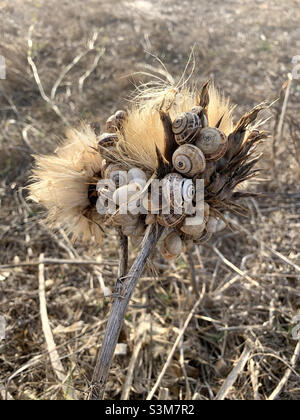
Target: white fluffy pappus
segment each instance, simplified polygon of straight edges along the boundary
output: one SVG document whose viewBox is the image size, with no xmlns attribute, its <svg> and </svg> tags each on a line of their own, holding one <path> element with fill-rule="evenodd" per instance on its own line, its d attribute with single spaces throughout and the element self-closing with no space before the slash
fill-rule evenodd
<svg viewBox="0 0 300 420">
<path fill-rule="evenodd" d="M 96 184 L 95 175 L 101 170 L 102 158 L 97 149 L 97 139 L 92 129 L 87 126 L 83 126 L 81 130 L 72 130 L 68 131 L 66 139 L 56 151 L 54 155 L 39 156 L 35 156 L 35 166 L 32 177 L 33 183 L 29 186 L 30 194 L 29 198 L 42 205 L 48 210 L 47 222 L 54 228 L 63 227 L 67 233 L 72 235 L 72 240 L 80 239 L 88 241 L 91 237 L 95 237 L 97 241 L 101 241 L 101 230 L 97 222 L 100 221 L 100 215 L 89 209 L 90 204 L 88 196 L 89 184 Z"/>
</svg>

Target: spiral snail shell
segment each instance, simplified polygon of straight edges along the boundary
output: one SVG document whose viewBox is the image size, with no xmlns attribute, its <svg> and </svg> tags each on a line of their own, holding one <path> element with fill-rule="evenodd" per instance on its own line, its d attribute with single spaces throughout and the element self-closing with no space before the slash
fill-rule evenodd
<svg viewBox="0 0 300 420">
<path fill-rule="evenodd" d="M 138 196 L 138 192 L 140 192 L 141 188 L 140 184 L 136 183 L 129 183 L 131 184 L 123 185 L 115 190 L 113 194 L 113 200 L 116 205 L 121 206 L 127 204 L 129 209 L 133 203 L 136 207 L 136 199 L 133 199 L 134 195 Z M 132 198 L 132 202 L 131 201 Z"/>
<path fill-rule="evenodd" d="M 162 246 L 162 254 L 166 259 L 170 259 L 175 258 L 181 254 L 183 246 L 182 241 L 178 233 L 174 232 L 172 232 L 166 236 L 163 241 Z"/>
<path fill-rule="evenodd" d="M 226 152 L 228 144 L 228 140 L 226 135 L 222 131 L 217 128 L 213 127 L 206 127 L 201 130 L 195 144 L 198 148 L 202 150 L 206 159 L 209 160 L 217 160 L 221 158 Z"/>
<path fill-rule="evenodd" d="M 196 245 L 201 245 L 207 242 L 211 239 L 212 235 L 212 233 L 211 232 L 207 232 L 207 230 L 205 229 L 200 237 L 198 238 L 194 241 Z"/>
<path fill-rule="evenodd" d="M 192 177 L 198 173 L 205 171 L 206 161 L 204 155 L 200 149 L 200 148 L 190 144 L 184 144 L 176 149 L 173 155 L 172 160 L 173 165 L 176 170 L 181 173 L 189 177 Z"/>
<path fill-rule="evenodd" d="M 206 224 L 204 221 L 202 223 L 191 225 L 187 224 L 187 218 L 180 230 L 186 234 L 191 236 L 196 239 L 197 238 L 199 238 L 203 232 L 205 228 Z"/>
<path fill-rule="evenodd" d="M 198 221 L 196 216 L 195 221 L 194 219 L 194 224 L 190 224 L 189 218 L 186 218 L 180 230 L 186 234 L 191 236 L 195 239 L 199 238 L 202 234 L 206 226 L 209 216 L 209 205 L 206 203 L 204 203 L 204 210 L 203 219 Z"/>
<path fill-rule="evenodd" d="M 157 220 L 160 225 L 167 227 L 174 227 L 182 223 L 185 218 L 186 217 L 184 213 L 180 214 L 168 213 L 170 214 L 161 214 L 157 216 Z"/>
<path fill-rule="evenodd" d="M 105 165 L 102 170 L 102 178 L 112 180 L 115 184 L 118 187 L 127 183 L 127 172 L 125 171 L 123 166 L 119 164 L 110 163 L 106 165 Z"/>
<path fill-rule="evenodd" d="M 179 115 L 174 121 L 172 125 L 172 130 L 175 136 L 176 142 L 180 145 L 193 142 L 195 138 L 196 134 L 198 130 L 201 126 L 201 122 L 199 116 L 196 114 L 191 112 L 187 112 Z"/>
<path fill-rule="evenodd" d="M 118 137 L 117 134 L 113 133 L 103 133 L 100 137 L 98 141 L 98 143 L 100 154 L 102 148 L 107 148 L 114 147 L 118 141 Z"/>
<path fill-rule="evenodd" d="M 166 202 L 166 207 L 179 208 L 183 208 L 184 204 L 188 204 L 192 202 L 195 194 L 195 187 L 191 179 L 184 178 L 179 174 L 175 173 L 171 173 L 166 175 L 163 179 L 162 184 L 162 190 L 164 198 Z"/>
<path fill-rule="evenodd" d="M 197 114 L 200 119 L 201 125 L 203 128 L 208 126 L 208 124 L 207 111 L 201 106 L 196 106 L 191 109 L 191 112 Z"/>
<path fill-rule="evenodd" d="M 128 172 L 128 181 L 130 182 L 134 182 L 138 180 L 143 180 L 146 184 L 147 178 L 147 177 L 144 171 L 138 168 L 131 168 Z"/>
<path fill-rule="evenodd" d="M 206 228 L 208 233 L 214 233 L 219 232 L 226 228 L 226 224 L 225 221 L 220 218 L 217 218 L 212 216 L 210 217 L 209 217 Z"/>
<path fill-rule="evenodd" d="M 127 116 L 127 112 L 123 110 L 119 110 L 113 115 L 108 118 L 106 122 L 106 128 L 107 132 L 112 133 L 116 132 L 116 131 L 120 130 L 123 122 L 126 118 Z"/>
</svg>

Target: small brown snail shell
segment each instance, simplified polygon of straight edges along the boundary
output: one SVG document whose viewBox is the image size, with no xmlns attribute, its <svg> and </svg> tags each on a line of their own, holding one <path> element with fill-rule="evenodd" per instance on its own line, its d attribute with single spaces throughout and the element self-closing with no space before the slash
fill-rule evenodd
<svg viewBox="0 0 300 420">
<path fill-rule="evenodd" d="M 190 112 L 186 112 L 179 115 L 174 121 L 172 125 L 172 130 L 175 136 L 176 142 L 180 145 L 193 142 L 195 139 L 196 134 L 201 125 L 200 119 L 198 115 L 194 113 Z"/>
<path fill-rule="evenodd" d="M 204 203 L 204 210 L 203 219 L 201 223 L 197 224 L 188 224 L 188 218 L 186 218 L 180 230 L 186 234 L 191 236 L 195 239 L 199 238 L 202 234 L 206 226 L 209 216 L 209 205 L 206 203 Z"/>
<path fill-rule="evenodd" d="M 206 159 L 209 160 L 217 160 L 221 158 L 226 152 L 228 144 L 228 140 L 226 135 L 222 131 L 217 128 L 213 127 L 207 127 L 202 129 L 201 130 L 196 140 L 195 144 L 198 148 L 202 150 Z"/>
<path fill-rule="evenodd" d="M 105 179 L 109 179 L 113 181 L 116 185 L 118 187 L 122 185 L 127 184 L 127 171 L 126 173 L 123 166 L 119 164 L 110 163 L 106 165 L 105 165 L 103 169 L 102 170 L 102 178 Z"/>
<path fill-rule="evenodd" d="M 226 224 L 225 221 L 220 218 L 217 218 L 212 216 L 210 217 L 209 218 L 206 227 L 207 232 L 210 233 L 214 233 L 219 232 L 226 228 Z"/>
<path fill-rule="evenodd" d="M 160 225 L 167 227 L 174 227 L 178 225 L 184 221 L 185 217 L 186 217 L 184 213 L 180 214 L 168 213 L 170 214 L 161 214 L 157 216 L 157 220 Z"/>
<path fill-rule="evenodd" d="M 197 114 L 200 119 L 201 125 L 203 128 L 208 126 L 208 124 L 207 111 L 201 106 L 196 106 L 192 108 L 191 112 Z"/>
<path fill-rule="evenodd" d="M 189 225 L 185 221 L 183 225 L 180 230 L 186 234 L 191 236 L 196 239 L 197 238 L 199 238 L 203 232 L 206 226 L 206 224 L 204 220 L 201 224 Z"/>
<path fill-rule="evenodd" d="M 200 238 L 196 239 L 194 242 L 195 244 L 200 245 L 201 245 L 207 242 L 211 239 L 212 235 L 212 233 L 208 232 L 205 230 L 204 231 Z"/>
<path fill-rule="evenodd" d="M 106 124 L 106 128 L 107 132 L 112 133 L 116 132 L 116 131 L 120 130 L 123 122 L 127 117 L 127 112 L 123 110 L 119 110 L 113 115 L 107 119 Z"/>
<path fill-rule="evenodd" d="M 178 233 L 174 232 L 172 232 L 166 236 L 163 241 L 162 246 L 162 254 L 166 259 L 170 259 L 178 257 L 181 253 L 183 248 L 182 241 Z"/>
<path fill-rule="evenodd" d="M 118 141 L 118 137 L 117 134 L 111 133 L 103 133 L 100 137 L 98 141 L 99 150 L 101 154 L 102 147 L 103 148 L 110 148 L 115 146 Z"/>
<path fill-rule="evenodd" d="M 200 148 L 190 144 L 184 144 L 176 149 L 173 155 L 172 160 L 173 165 L 176 170 L 185 176 L 192 177 L 198 173 L 205 171 L 206 161 L 204 155 L 200 149 Z"/>
</svg>

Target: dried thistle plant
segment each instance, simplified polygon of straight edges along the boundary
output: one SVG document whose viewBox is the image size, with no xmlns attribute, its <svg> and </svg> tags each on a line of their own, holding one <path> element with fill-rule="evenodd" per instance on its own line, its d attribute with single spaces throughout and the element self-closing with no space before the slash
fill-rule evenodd
<svg viewBox="0 0 300 420">
<path fill-rule="evenodd" d="M 254 194 L 246 190 L 247 182 L 259 172 L 254 167 L 262 155 L 256 152 L 257 145 L 266 137 L 266 133 L 258 130 L 257 114 L 268 105 L 261 103 L 243 116 L 234 127 L 232 119 L 233 106 L 222 97 L 211 83 L 207 81 L 200 91 L 186 87 L 162 86 L 140 88 L 130 109 L 117 112 L 106 121 L 106 132 L 97 137 L 90 128 L 85 127 L 80 131 L 70 131 L 67 139 L 53 156 L 38 156 L 36 160 L 30 197 L 48 208 L 48 220 L 52 225 L 65 227 L 75 240 L 80 237 L 85 241 L 94 238 L 100 243 L 104 227 L 117 227 L 120 234 L 120 264 L 115 296 L 102 345 L 92 379 L 89 399 L 102 399 L 110 366 L 128 304 L 150 254 L 156 247 L 161 237 L 161 254 L 168 259 L 175 258 L 195 244 L 202 244 L 208 241 L 214 233 L 222 230 L 228 225 L 227 212 L 243 214 L 247 212 L 240 200 Z M 128 235 L 136 243 L 141 243 L 141 249 L 127 275 L 127 239 Z M 191 207 L 196 214 L 192 223 L 188 222 Z M 199 181 L 202 188 L 202 200 L 198 201 Z M 201 217 L 197 219 L 197 210 L 202 209 Z M 153 189 L 156 180 L 159 187 Z"/>
<path fill-rule="evenodd" d="M 180 88 L 168 85 L 140 87 L 128 111 L 118 111 L 106 121 L 106 132 L 99 137 L 88 127 L 83 127 L 81 131 L 70 131 L 66 140 L 53 156 L 37 156 L 30 197 L 48 208 L 48 220 L 52 226 L 64 226 L 74 239 L 89 240 L 94 237 L 100 243 L 104 226 L 120 226 L 124 234 L 138 243 L 143 236 L 148 225 L 157 223 L 167 228 L 162 247 L 162 253 L 167 259 L 176 257 L 193 242 L 200 244 L 210 239 L 212 234 L 228 226 L 226 213 L 233 212 L 244 214 L 248 211 L 242 204 L 242 199 L 254 194 L 246 190 L 247 182 L 259 172 L 254 167 L 260 158 L 256 151 L 257 145 L 266 137 L 266 133 L 258 129 L 259 124 L 255 123 L 259 111 L 266 108 L 266 104 L 258 105 L 242 117 L 234 127 L 232 119 L 233 108 L 228 100 L 221 96 L 212 83 L 206 82 L 200 91 L 184 86 Z M 195 194 L 197 180 L 203 181 L 204 187 L 203 221 L 189 225 L 183 204 L 190 202 L 197 209 Z M 113 212 L 99 212 L 98 199 L 108 199 L 116 206 Z M 158 202 L 154 204 L 152 185 L 154 179 L 162 180 L 166 190 L 158 192 Z M 111 192 L 104 186 L 99 187 L 99 180 L 112 180 L 116 188 Z M 162 201 L 167 196 L 170 205 L 167 212 Z M 133 204 L 138 202 L 141 211 L 137 212 Z M 127 214 L 123 213 L 126 205 Z"/>
</svg>

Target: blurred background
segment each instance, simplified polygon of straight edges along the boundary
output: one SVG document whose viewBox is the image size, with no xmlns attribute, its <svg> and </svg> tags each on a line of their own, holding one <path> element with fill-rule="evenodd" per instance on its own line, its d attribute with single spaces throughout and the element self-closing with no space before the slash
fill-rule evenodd
<svg viewBox="0 0 300 420">
<path fill-rule="evenodd" d="M 78 392 L 79 398 L 86 398 L 97 351 L 103 335 L 112 299 L 103 297 L 104 285 L 112 291 L 117 273 L 118 250 L 116 241 L 105 239 L 101 249 L 93 244 L 72 244 L 63 231 L 52 232 L 43 222 L 44 212 L 39 206 L 26 201 L 28 183 L 33 163 L 32 155 L 54 151 L 69 126 L 77 127 L 84 121 L 103 131 L 105 120 L 116 110 L 127 106 L 135 84 L 151 80 L 144 72 L 165 79 L 165 71 L 156 58 L 160 59 L 177 82 L 183 73 L 192 50 L 195 56 L 187 70 L 188 75 L 196 64 L 190 82 L 200 85 L 209 78 L 236 104 L 235 121 L 246 111 L 265 100 L 271 102 L 278 99 L 267 116 L 271 117 L 264 127 L 271 134 L 264 147 L 263 171 L 256 189 L 265 195 L 247 202 L 251 212 L 248 220 L 235 218 L 241 229 L 235 232 L 226 231 L 207 246 L 199 247 L 189 256 L 183 255 L 177 262 L 157 264 L 157 277 L 146 272 L 139 284 L 126 316 L 107 387 L 107 398 L 145 399 L 163 368 L 170 350 L 197 298 L 190 284 L 193 274 L 201 290 L 205 285 L 205 293 L 154 396 L 159 399 L 213 399 L 217 397 L 232 399 L 300 399 L 299 374 L 299 345 L 293 333 L 300 307 L 300 189 L 300 102 L 300 9 L 297 0 L 257 0 L 250 2 L 239 0 L 182 0 L 72 1 L 17 0 L 0 2 L 0 50 L 2 69 L 0 76 L 0 244 L 0 317 L 6 324 L 5 338 L 0 333 L 0 399 L 57 399 L 70 397 L 49 360 L 41 320 L 37 261 L 42 254 L 54 260 L 44 271 L 49 322 L 67 384 Z M 244 362 L 232 387 L 222 392 L 226 378 L 241 357 Z M 93 266 L 71 264 L 75 260 L 96 260 L 103 265 Z M 131 247 L 131 262 L 137 252 Z"/>
</svg>

